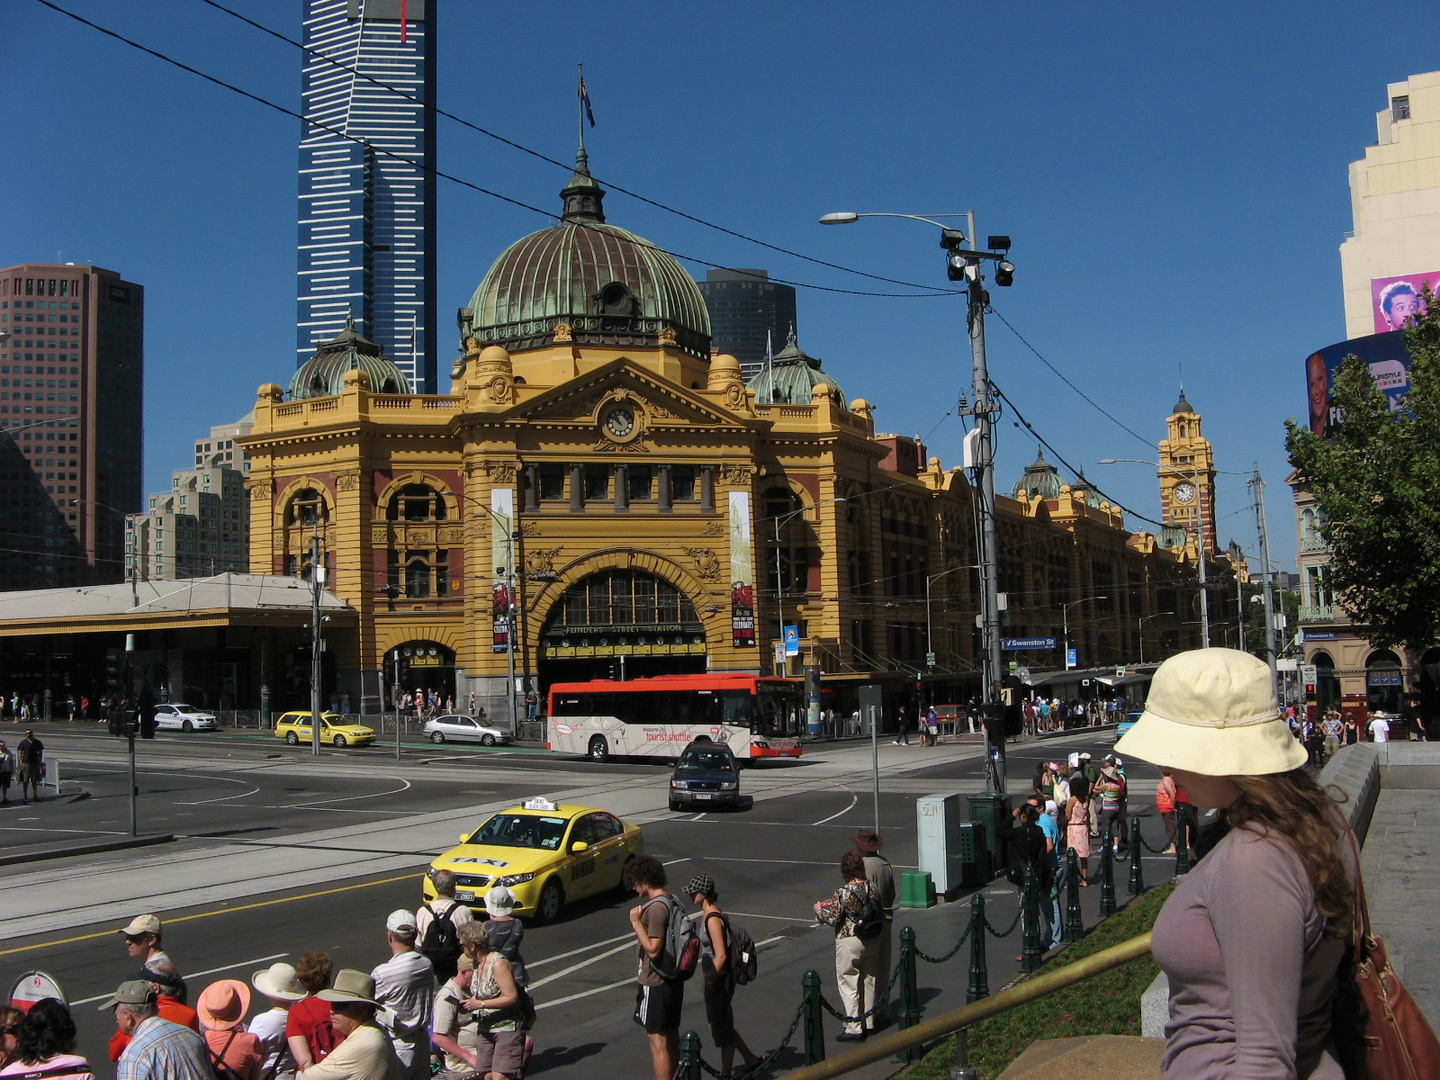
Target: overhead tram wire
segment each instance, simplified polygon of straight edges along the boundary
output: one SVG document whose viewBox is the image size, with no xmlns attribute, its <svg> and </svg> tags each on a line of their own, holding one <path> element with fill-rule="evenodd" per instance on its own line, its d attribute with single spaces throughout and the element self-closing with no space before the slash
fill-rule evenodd
<svg viewBox="0 0 1440 1080">
<path fill-rule="evenodd" d="M 736 238 L 807 262 L 874 280 L 915 289 L 924 289 L 939 295 L 960 292 L 950 288 L 919 284 L 865 272 L 794 251 L 723 226 L 640 194 L 601 177 L 591 177 L 612 190 L 669 213 Z M 404 89 L 394 86 L 336 60 L 256 21 L 214 0 L 200 0 L 205 4 L 229 15 L 264 33 L 388 92 L 417 104 L 426 104 Z M 568 171 L 573 171 L 573 163 L 567 164 L 492 131 L 462 117 L 435 106 L 436 114 L 535 158 Z"/>
<path fill-rule="evenodd" d="M 307 118 L 303 114 L 209 74 L 166 54 L 137 42 L 48 0 L 34 1 L 135 49 L 254 102 L 357 145 L 368 146 L 373 153 L 401 162 L 479 193 L 550 219 L 557 216 L 552 212 L 438 169 L 429 169 L 421 161 L 381 148 L 340 130 Z M 965 294 L 954 290 L 944 290 L 921 293 L 891 293 L 833 287 L 770 276 L 770 281 L 795 287 L 845 295 L 897 298 L 963 298 Z M 637 237 L 632 241 L 640 247 L 700 266 L 717 267 L 718 261 L 675 252 Z M 592 228 L 589 222 L 575 222 L 578 227 Z"/>
</svg>

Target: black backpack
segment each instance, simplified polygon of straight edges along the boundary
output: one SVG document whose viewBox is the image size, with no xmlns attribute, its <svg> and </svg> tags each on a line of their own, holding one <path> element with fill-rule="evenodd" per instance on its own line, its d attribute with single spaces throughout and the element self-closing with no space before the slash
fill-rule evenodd
<svg viewBox="0 0 1440 1080">
<path fill-rule="evenodd" d="M 418 951 L 428 959 L 436 969 L 454 966 L 463 952 L 452 917 L 459 903 L 452 901 L 452 906 L 443 913 L 437 913 L 431 905 L 425 905 L 432 915 L 432 920 L 426 930 Z"/>
<path fill-rule="evenodd" d="M 727 963 L 724 977 L 734 985 L 747 985 L 758 976 L 758 955 L 756 946 L 749 932 L 743 927 L 733 923 L 726 913 L 719 914 L 724 930 Z M 712 966 L 715 959 L 710 942 L 708 929 L 696 927 L 702 941 L 702 953 L 709 956 Z M 696 917 L 697 924 L 705 920 Z"/>
<path fill-rule="evenodd" d="M 865 882 L 865 891 L 863 895 L 861 909 L 853 924 L 854 937 L 864 940 L 870 940 L 879 936 L 885 929 L 885 910 L 879 899 L 879 894 L 872 884 Z"/>
</svg>

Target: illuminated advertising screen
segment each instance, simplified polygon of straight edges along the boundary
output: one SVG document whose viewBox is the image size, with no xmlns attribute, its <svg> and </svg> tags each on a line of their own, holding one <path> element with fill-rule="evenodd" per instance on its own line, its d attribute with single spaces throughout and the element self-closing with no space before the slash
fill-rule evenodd
<svg viewBox="0 0 1440 1080">
<path fill-rule="evenodd" d="M 1429 283 L 1432 292 L 1440 288 L 1440 271 L 1371 279 L 1374 328 L 1377 334 L 1402 329 L 1410 316 L 1424 309 L 1419 295 L 1425 283 Z"/>
<path fill-rule="evenodd" d="M 1390 400 L 1392 410 L 1399 408 L 1401 400 L 1408 390 L 1409 356 L 1402 331 L 1391 331 L 1340 342 L 1310 354 L 1306 362 L 1307 401 L 1309 408 L 1309 423 L 1311 430 L 1322 437 L 1332 433 L 1339 419 L 1338 412 L 1332 403 L 1331 386 L 1345 358 L 1353 354 L 1367 364 L 1377 384 Z"/>
</svg>

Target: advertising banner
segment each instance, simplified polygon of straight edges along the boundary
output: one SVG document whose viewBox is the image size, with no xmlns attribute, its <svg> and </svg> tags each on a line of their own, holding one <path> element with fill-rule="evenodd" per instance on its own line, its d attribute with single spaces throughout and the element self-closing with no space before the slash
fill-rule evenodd
<svg viewBox="0 0 1440 1080">
<path fill-rule="evenodd" d="M 1374 326 L 1376 334 L 1403 329 L 1410 317 L 1425 309 L 1419 295 L 1427 282 L 1433 292 L 1440 288 L 1440 271 L 1371 279 Z"/>
<path fill-rule="evenodd" d="M 1367 364 L 1377 384 L 1390 400 L 1392 410 L 1397 409 L 1409 388 L 1409 356 L 1402 331 L 1391 331 L 1340 342 L 1310 354 L 1306 361 L 1307 396 L 1310 430 L 1323 437 L 1332 434 L 1340 419 L 1333 403 L 1331 390 L 1338 370 L 1348 356 L 1354 355 Z"/>
<path fill-rule="evenodd" d="M 746 491 L 730 491 L 728 500 L 729 514 L 730 562 L 732 599 L 732 643 L 738 647 L 753 647 L 755 643 L 754 581 L 750 510 L 750 493 Z"/>
<path fill-rule="evenodd" d="M 513 574 L 511 563 L 514 491 L 510 488 L 497 486 L 491 489 L 491 508 L 493 516 L 491 523 L 492 553 L 491 563 L 495 576 L 492 587 L 492 611 L 493 629 L 492 652 L 506 652 L 510 649 L 509 612 L 512 599 L 510 591 Z"/>
</svg>

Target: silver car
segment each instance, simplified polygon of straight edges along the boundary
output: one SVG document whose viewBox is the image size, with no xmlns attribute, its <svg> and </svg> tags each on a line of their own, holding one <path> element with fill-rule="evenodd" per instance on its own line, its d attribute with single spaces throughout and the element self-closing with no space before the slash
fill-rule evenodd
<svg viewBox="0 0 1440 1080">
<path fill-rule="evenodd" d="M 421 733 L 436 744 L 451 742 L 472 742 L 487 746 L 505 745 L 512 741 L 511 734 L 464 714 L 447 714 L 436 717 L 425 724 Z"/>
<path fill-rule="evenodd" d="M 196 730 L 216 730 L 218 726 L 216 717 L 186 704 L 162 704 L 156 706 L 154 716 L 157 729 L 190 732 Z"/>
</svg>

